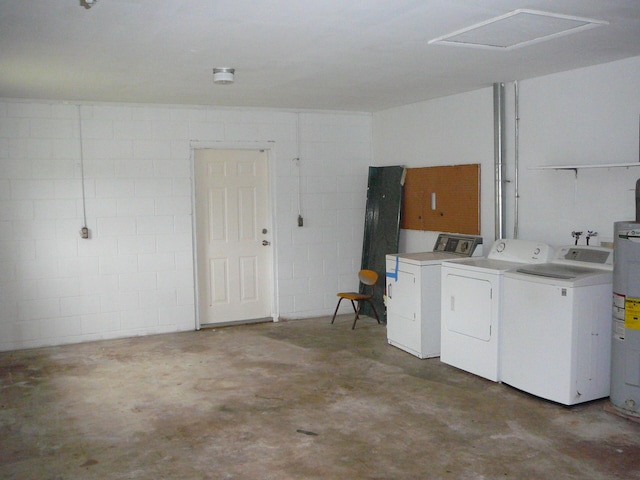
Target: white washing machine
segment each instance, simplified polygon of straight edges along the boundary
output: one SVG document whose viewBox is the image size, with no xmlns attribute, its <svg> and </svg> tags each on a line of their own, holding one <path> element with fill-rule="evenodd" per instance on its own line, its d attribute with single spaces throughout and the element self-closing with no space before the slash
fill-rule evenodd
<svg viewBox="0 0 640 480">
<path fill-rule="evenodd" d="M 502 300 L 502 281 L 504 272 L 524 264 L 541 263 L 550 262 L 554 250 L 547 244 L 531 241 L 512 239 L 500 239 L 495 241 L 486 258 L 465 259 L 454 262 L 443 262 L 441 269 L 442 282 L 441 291 L 441 354 L 440 358 L 442 362 L 493 381 L 500 381 L 499 362 L 499 352 Z"/>
<path fill-rule="evenodd" d="M 440 284 L 441 280 L 440 269 L 442 262 L 446 260 L 461 259 L 475 255 L 482 256 L 482 237 L 442 233 L 438 236 L 433 251 L 427 252 L 386 255 L 386 295 L 387 317 L 387 335 L 388 343 L 422 359 L 440 356 Z"/>
<path fill-rule="evenodd" d="M 525 266 L 505 273 L 503 288 L 503 316 L 500 367 L 503 382 L 531 394 L 566 405 L 571 405 L 609 396 L 610 387 L 611 326 L 613 251 L 609 248 L 590 246 L 568 246 L 558 248 L 551 263 Z"/>
</svg>

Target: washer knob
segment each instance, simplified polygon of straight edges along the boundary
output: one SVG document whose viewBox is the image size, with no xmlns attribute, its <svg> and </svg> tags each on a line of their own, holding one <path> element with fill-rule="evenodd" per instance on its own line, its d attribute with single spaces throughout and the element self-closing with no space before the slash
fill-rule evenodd
<svg viewBox="0 0 640 480">
<path fill-rule="evenodd" d="M 506 246 L 505 242 L 500 242 L 496 247 L 496 251 L 498 252 L 502 252 L 506 247 Z"/>
</svg>

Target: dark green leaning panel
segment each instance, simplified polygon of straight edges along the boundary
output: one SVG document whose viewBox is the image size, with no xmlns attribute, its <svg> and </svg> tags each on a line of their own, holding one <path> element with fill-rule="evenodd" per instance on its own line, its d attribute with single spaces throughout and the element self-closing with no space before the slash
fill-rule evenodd
<svg viewBox="0 0 640 480">
<path fill-rule="evenodd" d="M 361 268 L 373 270 L 378 273 L 379 279 L 374 291 L 373 303 L 381 320 L 386 323 L 386 310 L 384 304 L 385 272 L 385 255 L 392 253 L 397 253 L 399 240 L 401 207 L 405 168 L 401 166 L 387 166 L 385 167 L 369 167 L 367 195 Z M 374 316 L 368 303 L 364 302 L 361 312 L 366 315 Z"/>
</svg>

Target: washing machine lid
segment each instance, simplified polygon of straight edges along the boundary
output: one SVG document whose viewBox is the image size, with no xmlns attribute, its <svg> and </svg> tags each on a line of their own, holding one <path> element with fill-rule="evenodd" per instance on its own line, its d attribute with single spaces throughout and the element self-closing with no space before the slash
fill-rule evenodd
<svg viewBox="0 0 640 480">
<path fill-rule="evenodd" d="M 601 272 L 598 270 L 568 265 L 562 265 L 551 263 L 546 264 L 526 265 L 516 269 L 517 272 L 531 275 L 535 275 L 544 277 L 569 280 L 577 278 L 584 275 L 588 275 Z"/>
<path fill-rule="evenodd" d="M 613 271 L 600 269 L 550 263 L 545 264 L 525 265 L 505 273 L 507 277 L 525 278 L 529 281 L 540 283 L 546 283 L 574 287 L 605 284 L 612 283 Z"/>
<path fill-rule="evenodd" d="M 518 268 L 516 272 L 532 275 L 563 280 L 573 280 L 601 273 L 613 272 L 613 250 L 608 248 L 597 246 L 571 246 L 558 247 L 551 262 L 542 264 L 532 265 L 528 265 Z"/>
</svg>

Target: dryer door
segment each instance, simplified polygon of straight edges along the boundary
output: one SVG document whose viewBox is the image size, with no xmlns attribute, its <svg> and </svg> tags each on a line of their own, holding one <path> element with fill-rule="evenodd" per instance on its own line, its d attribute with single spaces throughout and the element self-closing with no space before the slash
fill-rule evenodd
<svg viewBox="0 0 640 480">
<path fill-rule="evenodd" d="M 416 273 L 400 270 L 397 273 L 397 281 L 389 280 L 387 286 L 388 299 L 387 304 L 387 336 L 389 343 L 420 357 L 421 351 L 420 341 L 421 337 L 421 325 L 418 316 L 418 310 L 420 291 L 420 285 L 416 281 Z M 406 265 L 401 264 L 401 268 L 406 268 Z"/>
<path fill-rule="evenodd" d="M 443 311 L 444 327 L 453 332 L 469 336 L 480 340 L 489 341 L 491 337 L 492 299 L 492 284 L 487 280 L 453 274 L 447 274 L 443 282 Z"/>
</svg>

